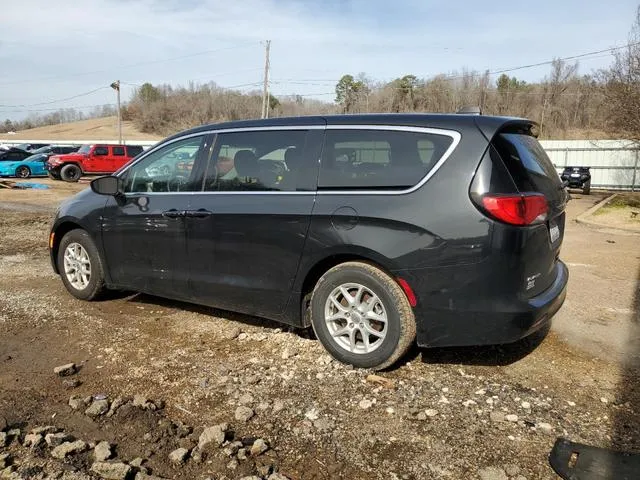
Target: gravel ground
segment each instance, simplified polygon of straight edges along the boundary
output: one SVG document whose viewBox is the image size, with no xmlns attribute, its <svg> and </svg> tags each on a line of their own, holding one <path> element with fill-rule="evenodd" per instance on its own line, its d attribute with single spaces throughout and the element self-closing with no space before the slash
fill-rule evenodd
<svg viewBox="0 0 640 480">
<path fill-rule="evenodd" d="M 557 478 L 548 465 L 548 455 L 557 437 L 640 452 L 637 354 L 639 237 L 607 235 L 571 221 L 600 198 L 597 194 L 572 199 L 562 256 L 571 268 L 569 295 L 550 332 L 512 345 L 481 348 L 414 350 L 397 367 L 381 373 L 353 369 L 333 361 L 307 331 L 292 330 L 263 320 L 143 295 L 121 294 L 103 302 L 85 303 L 70 297 L 50 268 L 46 247 L 51 208 L 72 191 L 56 182 L 41 205 L 36 192 L 0 190 L 0 467 L 0 478 L 120 478 L 233 479 L 254 476 L 259 479 L 519 479 Z M 66 377 L 54 373 L 54 367 L 74 362 Z"/>
</svg>

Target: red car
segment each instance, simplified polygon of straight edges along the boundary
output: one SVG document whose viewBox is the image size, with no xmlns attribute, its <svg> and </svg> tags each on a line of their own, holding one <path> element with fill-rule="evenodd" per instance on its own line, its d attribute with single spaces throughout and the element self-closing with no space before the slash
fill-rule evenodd
<svg viewBox="0 0 640 480">
<path fill-rule="evenodd" d="M 108 174 L 113 173 L 143 151 L 143 147 L 135 145 L 117 145 L 95 144 L 93 145 L 84 145 L 75 153 L 51 156 L 46 164 L 46 168 L 50 177 L 54 179 L 61 179 L 68 182 L 77 182 L 82 175 L 89 174 Z"/>
</svg>

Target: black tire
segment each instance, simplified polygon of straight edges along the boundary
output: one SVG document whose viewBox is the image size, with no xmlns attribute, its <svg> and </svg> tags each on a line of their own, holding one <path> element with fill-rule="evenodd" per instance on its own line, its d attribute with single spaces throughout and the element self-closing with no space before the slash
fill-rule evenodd
<svg viewBox="0 0 640 480">
<path fill-rule="evenodd" d="M 15 176 L 19 178 L 28 178 L 31 176 L 31 172 L 29 168 L 26 166 L 20 166 L 16 169 L 15 174 Z"/>
<path fill-rule="evenodd" d="M 93 241 L 87 232 L 81 229 L 76 229 L 70 231 L 64 235 L 59 245 L 57 255 L 57 265 L 60 276 L 67 290 L 76 298 L 88 301 L 98 299 L 106 290 L 104 278 L 104 273 L 103 262 Z M 80 245 L 85 250 L 88 255 L 90 266 L 90 275 L 86 287 L 82 288 L 77 288 L 72 284 L 65 271 L 64 257 L 68 246 L 75 243 Z"/>
<path fill-rule="evenodd" d="M 589 180 L 583 184 L 583 186 L 582 190 L 583 194 L 588 195 L 590 194 L 591 182 L 591 180 Z"/>
<path fill-rule="evenodd" d="M 74 164 L 68 164 L 64 165 L 60 171 L 60 175 L 61 179 L 67 182 L 77 182 L 80 178 L 82 174 L 80 167 Z"/>
<path fill-rule="evenodd" d="M 50 171 L 47 172 L 49 178 L 55 180 L 61 180 L 60 175 L 57 173 Z"/>
<path fill-rule="evenodd" d="M 362 368 L 383 369 L 392 365 L 402 357 L 413 343 L 416 335 L 416 325 L 413 311 L 404 292 L 395 280 L 377 267 L 363 262 L 345 262 L 330 269 L 319 279 L 312 294 L 311 303 L 311 322 L 316 335 L 328 352 L 340 362 Z M 377 348 L 370 352 L 355 353 L 340 345 L 330 331 L 325 318 L 325 308 L 331 294 L 342 285 L 350 283 L 358 284 L 377 296 L 387 317 L 386 335 Z M 336 325 L 335 329 L 346 328 L 349 320 L 344 320 L 345 324 Z M 369 340 L 377 341 L 377 336 L 368 336 Z M 358 334 L 354 333 L 354 338 L 358 339 Z M 360 340 L 364 343 L 360 333 Z"/>
</svg>

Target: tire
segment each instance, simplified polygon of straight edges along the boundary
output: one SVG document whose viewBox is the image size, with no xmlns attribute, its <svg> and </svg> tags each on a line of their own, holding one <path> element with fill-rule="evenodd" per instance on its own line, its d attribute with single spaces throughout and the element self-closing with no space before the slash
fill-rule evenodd
<svg viewBox="0 0 640 480">
<path fill-rule="evenodd" d="M 60 171 L 60 175 L 61 179 L 67 182 L 77 182 L 80 178 L 82 174 L 80 167 L 74 164 L 68 164 L 64 165 Z"/>
<path fill-rule="evenodd" d="M 103 264 L 94 242 L 86 231 L 79 229 L 74 229 L 65 234 L 59 244 L 57 256 L 57 265 L 60 276 L 67 290 L 76 298 L 89 301 L 99 298 L 106 290 L 105 285 Z M 89 275 L 73 275 L 79 266 L 87 266 L 88 261 Z M 65 265 L 65 256 L 67 256 L 67 262 Z"/>
<path fill-rule="evenodd" d="M 19 178 L 28 178 L 31 176 L 31 172 L 29 168 L 25 166 L 20 166 L 16 169 L 15 174 L 15 176 Z"/>
<path fill-rule="evenodd" d="M 57 173 L 51 172 L 53 171 L 48 171 L 47 173 L 49 178 L 55 180 L 61 180 L 60 175 Z"/>
<path fill-rule="evenodd" d="M 588 180 L 588 181 L 584 183 L 582 190 L 583 194 L 588 195 L 590 194 L 591 180 Z"/>
<path fill-rule="evenodd" d="M 331 268 L 319 279 L 312 294 L 311 303 L 311 321 L 315 334 L 329 353 L 340 362 L 362 368 L 383 369 L 392 365 L 404 355 L 415 340 L 416 328 L 414 313 L 403 290 L 393 278 L 375 266 L 361 262 L 346 262 Z M 365 328 L 385 335 L 367 333 L 368 350 L 363 333 Z M 386 316 L 386 324 L 367 317 L 372 314 L 379 318 Z M 332 316 L 338 319 L 326 321 L 326 316 Z M 352 297 L 353 303 L 347 299 L 346 294 Z M 359 303 L 364 314 L 356 307 Z"/>
</svg>

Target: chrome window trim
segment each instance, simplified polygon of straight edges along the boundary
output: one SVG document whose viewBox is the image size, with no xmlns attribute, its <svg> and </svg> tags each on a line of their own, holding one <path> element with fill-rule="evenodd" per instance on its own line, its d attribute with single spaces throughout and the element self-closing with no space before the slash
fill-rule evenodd
<svg viewBox="0 0 640 480">
<path fill-rule="evenodd" d="M 216 134 L 257 131 L 304 130 L 368 130 L 399 131 L 449 136 L 452 140 L 451 144 L 442 156 L 425 176 L 415 185 L 409 188 L 401 190 L 337 190 L 293 191 L 205 191 L 175 192 L 130 192 L 125 194 L 126 196 L 137 195 L 151 196 L 156 195 L 194 195 L 198 194 L 217 195 L 341 195 L 403 195 L 411 193 L 422 187 L 428 180 L 432 178 L 456 149 L 461 139 L 461 135 L 458 131 L 438 128 L 397 125 L 373 125 L 361 124 L 337 125 L 312 125 L 245 127 L 207 130 L 178 137 L 169 141 L 161 143 L 144 152 L 142 156 L 117 174 L 118 178 L 139 162 L 154 152 L 172 143 L 197 136 L 204 136 Z"/>
</svg>

